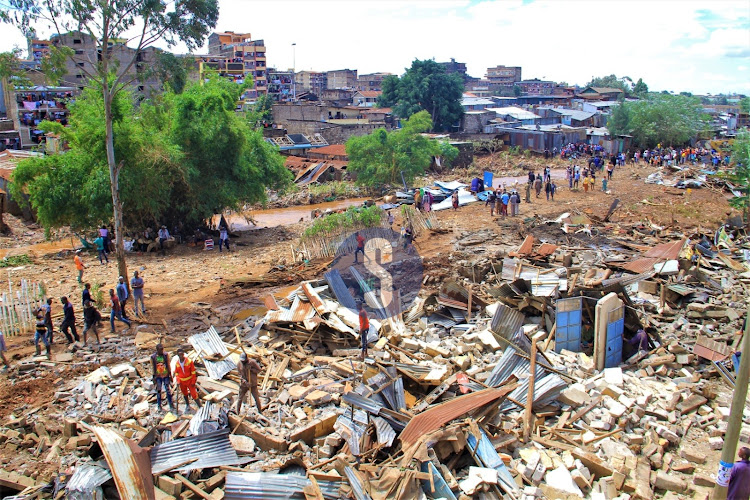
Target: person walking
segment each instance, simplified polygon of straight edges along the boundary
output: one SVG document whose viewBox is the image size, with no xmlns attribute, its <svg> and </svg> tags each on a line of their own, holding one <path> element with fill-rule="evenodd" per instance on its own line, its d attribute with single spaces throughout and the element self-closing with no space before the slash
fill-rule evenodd
<svg viewBox="0 0 750 500">
<path fill-rule="evenodd" d="M 86 267 L 81 258 L 81 251 L 80 249 L 76 251 L 74 258 L 74 262 L 78 275 L 77 280 L 80 285 L 82 282 L 83 274 Z"/>
<path fill-rule="evenodd" d="M 169 231 L 168 231 L 166 226 L 162 225 L 158 232 L 159 243 L 161 252 L 162 252 L 163 257 L 165 255 L 165 251 L 164 244 L 170 237 Z"/>
<path fill-rule="evenodd" d="M 493 217 L 495 213 L 495 209 L 497 197 L 495 191 L 490 190 L 487 195 L 486 206 L 489 205 L 490 209 L 490 216 Z"/>
<path fill-rule="evenodd" d="M 395 218 L 392 212 L 389 209 L 387 219 L 390 228 L 393 230 L 393 225 L 395 221 Z"/>
<path fill-rule="evenodd" d="M 186 357 L 185 352 L 181 347 L 177 351 L 178 358 L 175 367 L 174 377 L 182 395 L 183 395 L 187 409 L 190 408 L 189 396 L 194 400 L 199 409 L 202 405 L 196 389 L 197 373 L 194 364 L 190 359 Z M 179 411 L 179 396 L 176 402 L 176 409 Z"/>
<path fill-rule="evenodd" d="M 129 297 L 128 289 L 123 276 L 118 277 L 118 283 L 116 286 L 116 291 L 117 297 L 119 301 L 123 319 L 128 319 L 126 311 L 126 304 Z"/>
<path fill-rule="evenodd" d="M 219 234 L 219 251 L 221 254 L 222 250 L 222 245 L 225 245 L 228 252 L 230 251 L 229 248 L 229 240 L 227 228 L 225 226 L 221 226 Z"/>
<path fill-rule="evenodd" d="M 746 447 L 741 447 L 738 453 L 739 461 L 734 463 L 731 469 L 727 493 L 727 500 L 748 500 L 750 497 L 750 448 Z"/>
<path fill-rule="evenodd" d="M 531 197 L 530 199 L 531 193 L 531 183 L 527 183 L 526 185 L 525 192 L 525 199 L 526 203 L 531 203 Z"/>
<path fill-rule="evenodd" d="M 536 197 L 537 198 L 539 198 L 543 185 L 542 181 L 541 176 L 537 176 L 534 182 L 534 186 Z"/>
<path fill-rule="evenodd" d="M 518 208 L 520 203 L 520 196 L 517 191 L 513 190 L 510 197 L 511 216 L 515 217 L 516 216 L 517 216 L 519 212 Z"/>
<path fill-rule="evenodd" d="M 74 309 L 72 304 L 65 295 L 60 300 L 63 306 L 63 311 L 64 315 L 63 320 L 59 328 L 66 337 L 69 345 L 80 340 L 76 330 Z"/>
<path fill-rule="evenodd" d="M 111 333 L 115 333 L 115 328 L 114 323 L 115 319 L 117 319 L 124 323 L 130 328 L 132 323 L 127 319 L 122 316 L 122 311 L 120 303 L 118 298 L 113 289 L 109 289 L 110 299 L 110 304 L 111 308 L 110 315 L 110 319 Z"/>
<path fill-rule="evenodd" d="M 454 190 L 451 197 L 452 199 L 452 205 L 455 212 L 459 206 L 459 200 L 458 191 Z"/>
<path fill-rule="evenodd" d="M 358 305 L 359 313 L 359 331 L 361 339 L 361 359 L 364 361 L 367 355 L 368 345 L 369 328 L 370 328 L 368 315 L 364 308 L 364 303 L 360 301 Z"/>
<path fill-rule="evenodd" d="M 239 393 L 236 405 L 236 414 L 240 414 L 242 405 L 248 392 L 250 392 L 255 402 L 259 413 L 262 413 L 263 409 L 258 388 L 258 375 L 261 371 L 261 367 L 255 359 L 250 359 L 244 351 L 240 356 L 240 360 L 237 366 L 240 378 L 240 384 Z"/>
<path fill-rule="evenodd" d="M 99 238 L 101 238 L 103 242 L 103 248 L 106 253 L 109 253 L 110 249 L 110 236 L 109 231 L 105 225 L 102 225 L 98 232 L 99 234 Z"/>
<path fill-rule="evenodd" d="M 94 240 L 94 243 L 96 246 L 98 256 L 101 265 L 105 265 L 105 260 L 108 265 L 109 262 L 106 249 L 105 251 L 106 240 L 101 235 Z"/>
<path fill-rule="evenodd" d="M 51 357 L 49 341 L 48 342 L 47 330 L 45 320 L 44 311 L 42 307 L 37 311 L 36 318 L 36 328 L 34 337 L 34 341 L 36 352 L 36 356 L 40 356 L 41 352 L 39 343 L 42 342 L 45 346 L 48 360 Z"/>
<path fill-rule="evenodd" d="M 144 279 L 139 275 L 139 271 L 134 271 L 133 277 L 131 279 L 131 287 L 134 303 L 134 312 L 137 317 L 140 315 L 145 316 L 146 312 L 144 301 Z M 139 315 L 139 302 L 140 304 L 141 311 Z"/>
<path fill-rule="evenodd" d="M 52 345 L 53 341 L 53 329 L 54 331 L 53 323 L 51 317 L 51 306 L 53 302 L 52 298 L 47 298 L 46 303 L 42 307 L 44 314 L 45 323 L 47 331 L 47 339 L 49 344 Z"/>
<path fill-rule="evenodd" d="M 550 199 L 551 186 L 551 182 L 548 178 L 545 184 L 545 193 L 547 201 L 551 200 Z"/>
<path fill-rule="evenodd" d="M 102 318 L 100 313 L 92 301 L 88 300 L 84 305 L 83 312 L 84 319 L 83 342 L 85 346 L 87 343 L 87 334 L 89 330 L 92 330 L 96 338 L 97 344 L 100 344 L 100 340 L 98 328 Z"/>
<path fill-rule="evenodd" d="M 550 184 L 550 200 L 553 201 L 554 201 L 554 197 L 557 187 L 554 181 L 551 181 Z"/>
<path fill-rule="evenodd" d="M 165 391 L 170 411 L 176 412 L 173 402 L 170 387 L 172 377 L 171 373 L 169 357 L 165 352 L 162 344 L 157 344 L 155 353 L 151 355 L 151 359 L 153 374 L 153 381 L 157 399 L 157 408 L 160 413 L 162 410 L 162 388 Z"/>
<path fill-rule="evenodd" d="M 354 257 L 354 264 L 360 263 L 358 261 L 358 254 L 362 252 L 363 258 L 363 262 L 365 258 L 364 249 L 365 242 L 365 238 L 358 233 L 360 232 L 356 232 L 355 237 L 357 246 L 355 250 Z"/>
</svg>

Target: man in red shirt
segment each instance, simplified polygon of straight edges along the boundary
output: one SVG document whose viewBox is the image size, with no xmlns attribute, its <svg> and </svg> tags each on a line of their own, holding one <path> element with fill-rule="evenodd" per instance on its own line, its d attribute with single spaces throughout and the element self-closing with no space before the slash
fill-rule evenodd
<svg viewBox="0 0 750 500">
<path fill-rule="evenodd" d="M 199 409 L 202 405 L 197 392 L 196 386 L 197 376 L 196 369 L 193 362 L 185 356 L 185 351 L 181 348 L 177 350 L 178 358 L 175 368 L 174 377 L 185 400 L 187 409 L 190 409 L 190 403 L 189 396 L 194 399 Z"/>
<path fill-rule="evenodd" d="M 354 264 L 358 263 L 358 260 L 357 255 L 361 252 L 363 256 L 363 261 L 365 257 L 364 251 L 365 239 L 363 236 L 361 236 L 358 232 L 356 233 L 355 234 L 357 243 L 357 247 L 355 251 L 354 258 Z"/>
<path fill-rule="evenodd" d="M 364 308 L 364 305 L 361 301 L 359 304 L 359 315 L 360 331 L 362 350 L 361 357 L 363 361 L 367 355 L 368 342 L 369 324 L 369 319 L 367 314 Z"/>
</svg>

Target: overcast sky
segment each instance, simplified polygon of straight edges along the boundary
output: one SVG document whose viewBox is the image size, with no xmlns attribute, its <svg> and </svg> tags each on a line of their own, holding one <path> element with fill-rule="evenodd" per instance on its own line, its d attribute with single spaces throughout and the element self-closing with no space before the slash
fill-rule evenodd
<svg viewBox="0 0 750 500">
<path fill-rule="evenodd" d="M 296 43 L 296 70 L 357 69 L 361 74 L 382 71 L 401 74 L 414 58 L 465 62 L 471 76 L 484 77 L 487 68 L 498 64 L 523 66 L 523 79 L 540 78 L 585 85 L 592 77 L 613 74 L 644 80 L 652 90 L 690 91 L 694 93 L 750 93 L 750 0 L 623 0 L 496 0 L 354 0 L 220 0 L 220 14 L 217 29 L 251 33 L 254 39 L 265 40 L 269 67 L 291 68 L 293 64 L 292 43 Z M 4 26 L 0 30 L 0 51 L 27 46 L 18 30 Z M 48 35 L 41 26 L 40 35 Z"/>
</svg>

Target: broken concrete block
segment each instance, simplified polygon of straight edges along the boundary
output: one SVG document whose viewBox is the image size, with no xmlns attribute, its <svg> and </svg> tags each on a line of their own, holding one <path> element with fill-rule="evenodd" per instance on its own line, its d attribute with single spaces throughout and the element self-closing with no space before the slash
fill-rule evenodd
<svg viewBox="0 0 750 500">
<path fill-rule="evenodd" d="M 709 445 L 712 450 L 720 450 L 723 448 L 724 442 L 723 438 L 721 437 L 710 437 L 709 440 Z"/>
<path fill-rule="evenodd" d="M 497 484 L 498 478 L 496 469 L 477 467 L 471 466 L 469 470 L 469 474 L 467 478 L 459 482 L 459 486 L 464 493 L 468 495 L 472 495 L 477 492 L 482 484 Z"/>
<path fill-rule="evenodd" d="M 314 387 L 309 387 L 301 385 L 292 385 L 288 390 L 289 395 L 293 401 L 302 399 L 315 390 Z"/>
<path fill-rule="evenodd" d="M 579 407 L 588 404 L 592 399 L 581 384 L 573 384 L 562 391 L 558 397 L 558 399 L 561 403 L 569 405 L 573 407 Z"/>
<path fill-rule="evenodd" d="M 305 401 L 312 406 L 318 406 L 329 402 L 332 398 L 331 394 L 324 391 L 314 390 L 305 397 Z"/>
<path fill-rule="evenodd" d="M 703 473 L 698 473 L 693 476 L 693 484 L 699 486 L 714 487 L 716 483 L 714 479 L 710 475 Z"/>
<path fill-rule="evenodd" d="M 664 490 L 678 492 L 685 492 L 688 487 L 687 483 L 683 480 L 677 477 L 661 471 L 657 471 L 656 475 L 653 481 L 653 488 L 660 490 Z"/>
<path fill-rule="evenodd" d="M 582 497 L 583 497 L 583 494 L 570 472 L 564 467 L 559 467 L 548 472 L 545 478 L 545 483 L 557 490 Z"/>
<path fill-rule="evenodd" d="M 689 448 L 683 448 L 680 452 L 680 457 L 681 457 L 691 462 L 698 464 L 703 464 L 706 462 L 706 458 L 705 453 L 700 452 L 696 450 L 693 450 Z"/>
<path fill-rule="evenodd" d="M 614 367 L 612 368 L 605 368 L 603 371 L 605 381 L 608 385 L 612 385 L 618 387 L 622 387 L 624 383 L 622 370 L 618 367 Z"/>
</svg>

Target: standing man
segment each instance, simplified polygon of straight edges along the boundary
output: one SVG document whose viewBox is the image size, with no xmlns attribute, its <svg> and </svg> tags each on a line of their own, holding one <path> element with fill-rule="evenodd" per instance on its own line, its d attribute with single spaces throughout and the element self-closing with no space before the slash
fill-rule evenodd
<svg viewBox="0 0 750 500">
<path fill-rule="evenodd" d="M 44 316 L 43 308 L 41 308 L 37 311 L 36 320 L 36 329 L 34 337 L 34 341 L 36 352 L 36 356 L 39 356 L 41 353 L 39 342 L 41 341 L 44 343 L 46 350 L 48 360 L 51 355 L 50 350 L 50 346 L 48 341 L 47 332 Z"/>
<path fill-rule="evenodd" d="M 165 225 L 162 225 L 158 232 L 159 243 L 162 254 L 162 255 L 166 255 L 165 254 L 164 242 L 168 240 L 170 237 L 170 235 Z"/>
<path fill-rule="evenodd" d="M 77 279 L 79 284 L 81 284 L 84 271 L 86 267 L 82 261 L 81 256 L 81 251 L 80 249 L 76 251 L 74 258 L 74 263 L 76 268 L 78 272 L 78 276 Z"/>
<path fill-rule="evenodd" d="M 501 205 L 500 206 L 501 214 L 504 219 L 508 214 L 508 207 L 510 196 L 504 189 L 503 193 L 500 198 Z"/>
<path fill-rule="evenodd" d="M 357 247 L 354 254 L 354 263 L 357 264 L 358 262 L 358 253 L 362 253 L 363 257 L 363 262 L 365 258 L 364 249 L 365 242 L 365 238 L 358 233 L 360 232 L 356 232 L 355 235 L 356 237 Z"/>
<path fill-rule="evenodd" d="M 153 379 L 155 390 L 156 390 L 158 411 L 162 412 L 162 394 L 161 396 L 162 386 L 165 391 L 170 410 L 174 412 L 176 411 L 173 403 L 170 389 L 171 379 L 169 356 L 164 351 L 162 344 L 157 344 L 155 353 L 151 355 L 153 374 Z M 111 294 L 114 296 L 113 291 L 110 290 Z"/>
<path fill-rule="evenodd" d="M 222 245 L 226 245 L 226 248 L 229 253 L 229 245 L 228 232 L 226 226 L 221 226 L 220 228 L 219 243 L 219 251 L 221 254 L 222 250 Z"/>
<path fill-rule="evenodd" d="M 727 494 L 727 500 L 748 500 L 750 497 L 750 448 L 746 447 L 741 447 L 738 453 L 739 461 L 734 463 L 731 470 Z"/>
<path fill-rule="evenodd" d="M 139 271 L 134 271 L 133 279 L 131 277 L 131 285 L 132 293 L 134 301 L 134 307 L 135 315 L 139 317 L 139 312 L 138 305 L 140 301 L 141 313 L 140 315 L 145 316 L 146 312 L 144 301 L 144 280 L 139 276 Z"/>
<path fill-rule="evenodd" d="M 47 339 L 49 344 L 52 345 L 53 341 L 53 325 L 51 317 L 51 311 L 52 299 L 48 298 L 45 305 L 42 306 L 44 313 L 45 324 L 47 329 Z"/>
<path fill-rule="evenodd" d="M 123 276 L 118 277 L 118 284 L 116 287 L 116 292 L 118 300 L 119 300 L 123 319 L 128 319 L 126 312 L 126 304 L 129 297 L 128 289 Z"/>
<path fill-rule="evenodd" d="M 122 311 L 120 303 L 118 298 L 113 289 L 109 289 L 110 297 L 110 302 L 111 308 L 110 317 L 111 333 L 115 333 L 114 320 L 116 318 L 127 325 L 129 329 L 131 325 L 130 321 L 122 316 Z"/>
<path fill-rule="evenodd" d="M 184 398 L 187 409 L 191 408 L 190 407 L 189 395 L 194 400 L 199 408 L 202 406 L 196 389 L 197 373 L 193 362 L 187 358 L 183 349 L 179 348 L 177 351 L 178 357 L 175 367 L 175 379 Z M 179 408 L 179 397 L 176 407 Z"/>
<path fill-rule="evenodd" d="M 557 187 L 554 181 L 551 181 L 550 184 L 550 197 L 552 201 L 554 201 L 554 197 Z"/>
<path fill-rule="evenodd" d="M 543 183 L 542 182 L 541 175 L 540 175 L 538 176 L 537 176 L 534 182 L 534 186 L 536 197 L 537 198 L 539 198 L 542 188 Z"/>
<path fill-rule="evenodd" d="M 495 213 L 495 208 L 497 197 L 495 191 L 490 190 L 487 196 L 486 205 L 486 206 L 489 205 L 490 209 L 490 213 L 491 217 L 493 217 Z"/>
<path fill-rule="evenodd" d="M 239 416 L 241 410 L 242 404 L 249 390 L 254 399 L 259 413 L 262 413 L 263 410 L 257 385 L 258 374 L 262 369 L 255 359 L 249 359 L 246 353 L 243 352 L 240 356 L 240 361 L 237 366 L 240 378 L 240 387 L 239 394 L 236 406 L 236 412 Z"/>
<path fill-rule="evenodd" d="M 89 283 L 85 283 L 84 288 L 82 292 L 82 306 L 85 307 L 86 302 L 91 301 L 92 301 L 91 293 L 90 288 L 91 290 L 91 284 Z"/>
<path fill-rule="evenodd" d="M 100 339 L 98 331 L 98 327 L 101 320 L 101 315 L 91 300 L 85 302 L 83 313 L 84 318 L 83 341 L 85 346 L 87 343 L 87 331 L 92 330 L 96 338 L 97 344 L 100 344 Z"/>
<path fill-rule="evenodd" d="M 109 262 L 106 249 L 107 242 L 106 238 L 104 238 L 101 235 L 94 240 L 94 244 L 96 245 L 98 256 L 101 265 Z"/>
<path fill-rule="evenodd" d="M 77 333 L 75 322 L 74 308 L 66 296 L 60 298 L 63 308 L 64 317 L 60 327 L 60 329 L 66 337 L 69 344 L 81 340 Z M 72 330 L 72 337 L 68 330 Z"/>
<path fill-rule="evenodd" d="M 0 331 L 0 356 L 4 364 L 3 372 L 8 372 L 10 368 L 10 365 L 5 355 L 7 348 L 5 342 L 4 335 L 2 331 Z"/>
<path fill-rule="evenodd" d="M 368 337 L 370 325 L 368 316 L 364 308 L 363 302 L 359 302 L 359 321 L 360 327 L 361 347 L 362 351 L 361 354 L 361 359 L 364 361 L 367 355 L 368 345 Z"/>
<path fill-rule="evenodd" d="M 531 184 L 530 182 L 526 184 L 525 193 L 525 198 L 526 203 L 531 203 L 531 197 L 530 199 L 531 189 Z"/>
<path fill-rule="evenodd" d="M 109 231 L 105 225 L 104 226 L 103 224 L 99 230 L 99 237 L 102 238 L 104 251 L 108 254 L 110 247 L 109 243 L 110 243 Z"/>
</svg>

